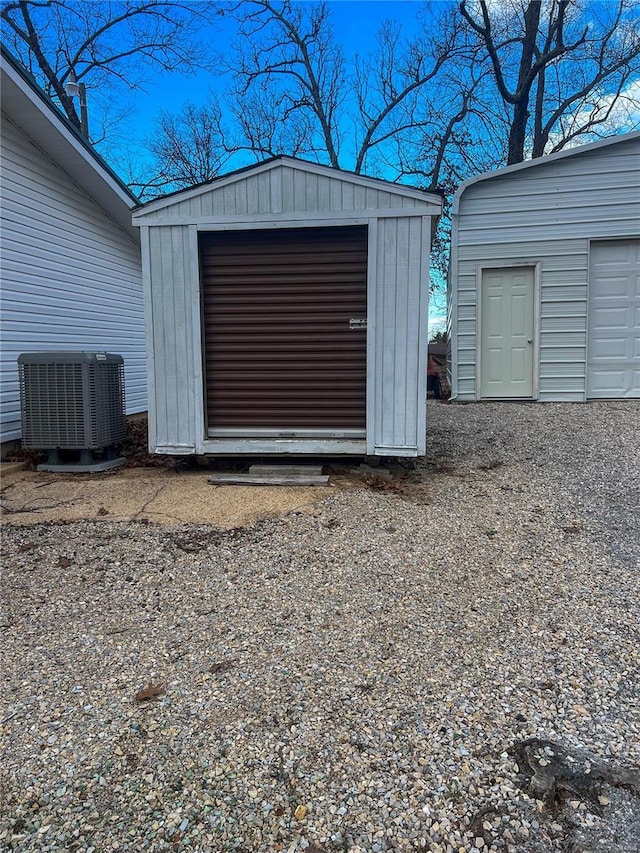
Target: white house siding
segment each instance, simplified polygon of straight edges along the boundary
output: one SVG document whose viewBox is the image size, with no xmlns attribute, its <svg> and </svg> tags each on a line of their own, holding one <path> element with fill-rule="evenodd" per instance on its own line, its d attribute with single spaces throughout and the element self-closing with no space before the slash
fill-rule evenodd
<svg viewBox="0 0 640 853">
<path fill-rule="evenodd" d="M 461 195 L 454 227 L 457 234 L 453 251 L 453 325 L 452 330 L 454 395 L 460 400 L 476 400 L 477 275 L 479 267 L 514 264 L 540 265 L 539 335 L 539 400 L 585 400 L 590 241 L 640 235 L 640 139 L 636 137 L 580 152 L 549 162 L 542 161 L 522 170 L 486 178 L 468 186 Z"/>
<path fill-rule="evenodd" d="M 140 246 L 10 121 L 3 116 L 2 137 L 3 198 L 2 203 L 2 308 L 1 379 L 2 441 L 20 438 L 20 408 L 16 359 L 21 352 L 102 350 L 122 354 L 125 364 L 127 413 L 146 410 L 146 378 Z"/>
<path fill-rule="evenodd" d="M 368 226 L 367 436 L 366 452 L 373 455 L 416 455 L 425 453 L 426 363 L 430 242 L 432 218 L 440 213 L 440 203 L 409 188 L 405 195 L 335 177 L 280 164 L 257 168 L 258 173 L 231 176 L 217 184 L 181 194 L 180 201 L 154 202 L 134 214 L 134 224 L 141 225 L 147 323 L 150 400 L 150 442 L 158 452 L 193 453 L 264 452 L 272 452 L 270 445 L 239 439 L 226 443 L 204 437 L 204 426 L 200 292 L 197 240 L 198 230 L 364 224 Z M 325 452 L 319 443 L 312 452 Z M 361 452 L 356 441 L 352 452 Z"/>
</svg>

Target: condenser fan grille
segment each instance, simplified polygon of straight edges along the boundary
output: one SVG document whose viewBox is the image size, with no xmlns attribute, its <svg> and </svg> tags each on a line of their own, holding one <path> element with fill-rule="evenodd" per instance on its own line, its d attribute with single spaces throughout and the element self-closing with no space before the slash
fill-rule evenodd
<svg viewBox="0 0 640 853">
<path fill-rule="evenodd" d="M 18 358 L 22 417 L 22 444 L 27 449 L 43 449 L 96 450 L 122 442 L 125 435 L 124 364 L 121 356 L 105 353 L 25 353 Z"/>
</svg>

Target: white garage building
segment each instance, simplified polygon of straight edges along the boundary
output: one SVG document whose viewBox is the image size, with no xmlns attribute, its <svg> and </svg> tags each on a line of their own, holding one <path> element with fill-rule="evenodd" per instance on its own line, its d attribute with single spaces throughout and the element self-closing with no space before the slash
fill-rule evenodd
<svg viewBox="0 0 640 853">
<path fill-rule="evenodd" d="M 544 401 L 583 401 L 587 399 L 640 398 L 640 132 L 633 132 L 484 174 L 463 183 L 454 198 L 449 292 L 452 398 L 462 401 L 493 399 L 530 399 Z"/>
</svg>

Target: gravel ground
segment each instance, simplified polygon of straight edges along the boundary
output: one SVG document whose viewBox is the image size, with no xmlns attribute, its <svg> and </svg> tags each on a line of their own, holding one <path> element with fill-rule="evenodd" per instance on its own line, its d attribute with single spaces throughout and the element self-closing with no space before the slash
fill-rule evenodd
<svg viewBox="0 0 640 853">
<path fill-rule="evenodd" d="M 634 402 L 580 405 L 446 405 L 429 402 L 430 456 L 404 478 L 335 494 L 314 509 L 229 532 L 198 524 L 159 528 L 149 524 L 91 521 L 4 528 L 3 586 L 3 814 L 0 825 L 0 849 L 15 851 L 289 851 L 366 853 L 425 849 L 437 853 L 588 851 L 638 853 L 640 801 L 632 789 L 602 785 L 593 799 L 570 791 L 557 809 L 533 797 L 513 758 L 516 741 L 537 736 L 587 751 L 616 768 L 640 765 L 639 604 L 640 405 Z"/>
</svg>

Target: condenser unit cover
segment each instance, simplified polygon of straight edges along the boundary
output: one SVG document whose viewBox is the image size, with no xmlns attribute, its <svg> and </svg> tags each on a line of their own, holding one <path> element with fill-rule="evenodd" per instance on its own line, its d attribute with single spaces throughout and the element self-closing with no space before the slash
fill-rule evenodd
<svg viewBox="0 0 640 853">
<path fill-rule="evenodd" d="M 21 354 L 18 359 L 22 421 L 22 445 L 27 449 L 43 449 L 96 450 L 121 443 L 125 436 L 125 391 L 123 358 L 119 355 L 102 352 L 40 352 Z"/>
</svg>

